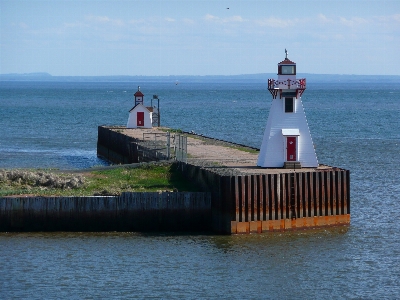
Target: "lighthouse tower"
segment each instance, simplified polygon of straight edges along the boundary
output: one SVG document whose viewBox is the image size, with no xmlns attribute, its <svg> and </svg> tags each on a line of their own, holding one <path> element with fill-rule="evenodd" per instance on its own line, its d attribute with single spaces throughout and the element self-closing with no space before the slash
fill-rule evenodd
<svg viewBox="0 0 400 300">
<path fill-rule="evenodd" d="M 138 90 L 139 91 L 135 92 L 134 96 L 135 102 L 135 107 L 138 104 L 142 104 L 143 106 L 143 100 L 144 94 L 140 91 L 140 87 L 138 85 Z"/>
<path fill-rule="evenodd" d="M 285 48 L 286 58 L 278 64 L 278 80 L 268 79 L 268 89 L 272 95 L 272 105 L 269 114 L 257 164 L 258 166 L 263 167 L 279 168 L 281 167 L 293 169 L 303 167 L 314 168 L 318 167 L 318 162 L 301 99 L 301 96 L 306 88 L 306 79 L 296 79 L 296 64 L 287 57 L 288 53 Z"/>
</svg>

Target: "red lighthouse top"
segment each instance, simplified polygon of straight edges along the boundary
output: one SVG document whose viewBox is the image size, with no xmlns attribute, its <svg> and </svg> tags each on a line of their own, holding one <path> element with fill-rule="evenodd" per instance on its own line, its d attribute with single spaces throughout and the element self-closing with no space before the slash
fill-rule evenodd
<svg viewBox="0 0 400 300">
<path fill-rule="evenodd" d="M 285 48 L 285 59 L 279 63 L 278 64 L 278 75 L 296 75 L 296 63 L 288 59 L 288 52 Z"/>
<path fill-rule="evenodd" d="M 282 61 L 279 63 L 277 64 L 280 65 L 296 65 L 296 63 L 292 61 L 287 58 L 286 59 Z"/>
<path fill-rule="evenodd" d="M 274 100 L 279 95 L 280 99 L 285 93 L 290 92 L 294 94 L 296 98 L 301 97 L 301 96 L 306 88 L 306 78 L 298 79 L 296 77 L 296 63 L 288 59 L 288 52 L 285 48 L 285 59 L 278 64 L 278 80 L 272 79 L 268 79 L 268 89 L 271 93 Z"/>
<path fill-rule="evenodd" d="M 138 86 L 138 91 L 133 95 L 136 97 L 143 97 L 144 95 L 140 90 L 140 86 Z"/>
<path fill-rule="evenodd" d="M 144 94 L 140 91 L 140 86 L 138 86 L 138 91 L 134 94 L 135 100 L 135 106 L 140 103 L 140 104 L 144 104 L 143 103 Z"/>
</svg>

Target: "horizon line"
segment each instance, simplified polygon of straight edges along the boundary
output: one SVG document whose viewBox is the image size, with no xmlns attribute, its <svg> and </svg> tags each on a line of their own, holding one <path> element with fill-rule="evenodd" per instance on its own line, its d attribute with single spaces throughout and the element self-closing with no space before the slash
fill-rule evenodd
<svg viewBox="0 0 400 300">
<path fill-rule="evenodd" d="M 27 73 L 0 73 L 0 76 L 19 76 L 23 77 L 24 76 L 37 77 L 41 76 L 50 77 L 181 77 L 227 77 L 250 76 L 260 76 L 272 74 L 277 75 L 275 72 L 255 73 L 240 74 L 222 75 L 223 74 L 215 75 L 187 75 L 183 74 L 175 75 L 174 74 L 168 75 L 53 75 L 47 72 L 31 72 Z M 388 74 L 347 74 L 341 73 L 343 74 L 335 73 L 315 73 L 299 72 L 298 74 L 310 75 L 327 76 L 400 76 L 400 75 Z"/>
</svg>

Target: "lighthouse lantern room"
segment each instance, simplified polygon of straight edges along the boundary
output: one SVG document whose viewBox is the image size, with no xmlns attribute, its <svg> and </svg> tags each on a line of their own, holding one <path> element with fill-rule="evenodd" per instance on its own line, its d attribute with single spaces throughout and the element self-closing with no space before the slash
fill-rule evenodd
<svg viewBox="0 0 400 300">
<path fill-rule="evenodd" d="M 261 167 L 266 167 L 277 168 L 282 167 L 291 169 L 304 167 L 313 168 L 318 167 L 318 162 L 306 117 L 301 99 L 302 94 L 306 88 L 306 79 L 296 79 L 296 63 L 288 59 L 288 53 L 285 48 L 285 59 L 278 64 L 278 80 L 268 79 L 268 89 L 272 96 L 272 103 L 268 118 L 258 159 L 257 165 Z"/>
</svg>

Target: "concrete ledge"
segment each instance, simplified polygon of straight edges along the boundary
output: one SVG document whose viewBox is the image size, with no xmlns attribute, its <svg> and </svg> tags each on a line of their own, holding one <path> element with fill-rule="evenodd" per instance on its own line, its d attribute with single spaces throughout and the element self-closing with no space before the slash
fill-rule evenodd
<svg viewBox="0 0 400 300">
<path fill-rule="evenodd" d="M 284 162 L 284 167 L 282 168 L 287 169 L 301 169 L 302 167 L 301 168 L 301 163 L 297 161 L 293 162 Z"/>
<path fill-rule="evenodd" d="M 299 229 L 319 228 L 320 227 L 348 225 L 350 225 L 350 214 L 345 215 L 311 217 L 292 219 L 273 220 L 263 221 L 240 222 L 232 221 L 231 224 L 231 234 L 240 234 L 257 233 L 279 231 L 287 231 Z"/>
<path fill-rule="evenodd" d="M 262 221 L 253 221 L 248 223 L 250 223 L 250 233 L 261 233 L 262 231 Z"/>
<path fill-rule="evenodd" d="M 236 228 L 235 233 L 241 234 L 246 233 L 250 233 L 250 222 L 236 222 Z"/>
</svg>

